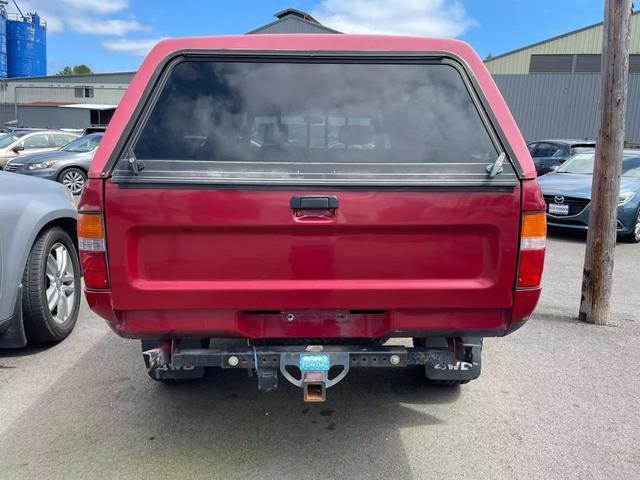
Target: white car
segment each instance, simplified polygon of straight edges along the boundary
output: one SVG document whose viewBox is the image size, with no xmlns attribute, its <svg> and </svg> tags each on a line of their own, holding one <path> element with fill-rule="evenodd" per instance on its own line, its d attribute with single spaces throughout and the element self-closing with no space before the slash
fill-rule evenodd
<svg viewBox="0 0 640 480">
<path fill-rule="evenodd" d="M 16 130 L 0 136 L 0 169 L 4 169 L 6 164 L 9 160 L 18 156 L 27 154 L 57 150 L 80 136 L 78 134 L 56 130 Z"/>
</svg>

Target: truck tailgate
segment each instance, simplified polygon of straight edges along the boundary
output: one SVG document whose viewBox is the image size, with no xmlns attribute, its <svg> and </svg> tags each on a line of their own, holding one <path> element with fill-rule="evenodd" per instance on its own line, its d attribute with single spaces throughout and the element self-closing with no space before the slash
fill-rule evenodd
<svg viewBox="0 0 640 480">
<path fill-rule="evenodd" d="M 107 183 L 105 209 L 113 302 L 116 310 L 171 309 L 178 319 L 181 310 L 210 309 L 261 310 L 316 309 L 395 309 L 408 308 L 447 309 L 452 308 L 509 309 L 517 263 L 520 190 L 454 192 L 325 191 L 313 192 L 334 195 L 340 200 L 334 217 L 300 219 L 290 207 L 290 197 L 310 192 L 208 189 L 130 189 Z"/>
</svg>

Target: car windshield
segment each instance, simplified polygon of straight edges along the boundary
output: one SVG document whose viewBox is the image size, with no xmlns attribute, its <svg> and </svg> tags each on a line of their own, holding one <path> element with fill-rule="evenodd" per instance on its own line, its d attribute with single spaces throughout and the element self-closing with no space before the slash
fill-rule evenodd
<svg viewBox="0 0 640 480">
<path fill-rule="evenodd" d="M 79 138 L 71 142 L 61 149 L 68 152 L 79 153 L 83 153 L 93 151 L 98 145 L 103 135 L 101 134 L 96 134 Z"/>
<path fill-rule="evenodd" d="M 5 148 L 7 147 L 23 136 L 24 134 L 17 133 L 13 133 L 11 134 L 7 134 L 1 137 L 0 138 L 0 148 Z"/>
<path fill-rule="evenodd" d="M 591 146 L 577 146 L 571 148 L 571 155 L 574 155 L 580 153 L 594 153 L 595 151 L 595 147 Z"/>
<path fill-rule="evenodd" d="M 585 174 L 593 175 L 595 152 L 591 153 L 581 153 L 577 154 L 572 157 L 555 171 L 558 173 Z M 632 154 L 625 154 L 623 157 L 622 172 L 622 176 L 629 177 L 640 177 L 640 153 L 637 157 Z"/>
</svg>

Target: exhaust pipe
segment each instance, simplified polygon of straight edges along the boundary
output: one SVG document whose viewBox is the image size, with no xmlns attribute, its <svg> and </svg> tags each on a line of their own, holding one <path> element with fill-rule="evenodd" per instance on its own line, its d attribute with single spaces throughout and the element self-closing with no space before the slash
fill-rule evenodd
<svg viewBox="0 0 640 480">
<path fill-rule="evenodd" d="M 326 399 L 326 388 L 324 382 L 305 382 L 303 385 L 304 398 L 304 402 L 324 402 Z"/>
</svg>

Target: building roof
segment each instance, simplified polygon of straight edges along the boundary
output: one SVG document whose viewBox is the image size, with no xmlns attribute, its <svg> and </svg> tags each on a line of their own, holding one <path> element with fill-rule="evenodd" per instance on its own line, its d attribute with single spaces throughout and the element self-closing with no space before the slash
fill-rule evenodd
<svg viewBox="0 0 640 480">
<path fill-rule="evenodd" d="M 275 18 L 281 19 L 286 17 L 292 15 L 299 17 L 303 19 L 320 25 L 320 23 L 313 17 L 309 14 L 300 10 L 292 8 L 288 8 L 274 14 Z"/>
<path fill-rule="evenodd" d="M 323 25 L 308 13 L 293 8 L 289 8 L 278 12 L 274 16 L 278 19 L 273 22 L 246 33 L 248 34 L 283 33 L 343 33 Z"/>
<path fill-rule="evenodd" d="M 78 103 L 74 104 L 69 104 L 59 105 L 60 108 L 65 108 L 87 109 L 92 110 L 102 110 L 100 111 L 107 110 L 116 109 L 118 105 L 106 104 L 87 104 Z"/>
<path fill-rule="evenodd" d="M 521 47 L 498 55 L 493 56 L 485 60 L 487 63 L 513 54 L 517 53 L 548 43 L 585 31 L 602 26 L 604 22 L 599 22 L 594 24 L 593 24 L 570 31 L 556 36 Z M 638 11 L 632 12 L 632 16 L 640 14 L 640 10 Z"/>
<path fill-rule="evenodd" d="M 64 80 L 62 81 L 71 80 L 78 78 L 95 77 L 97 78 L 109 76 L 124 75 L 135 75 L 136 71 L 118 71 L 114 72 L 106 72 L 82 74 L 56 75 L 58 74 L 42 76 L 20 77 L 14 77 L 1 79 L 4 81 L 10 82 L 15 81 L 24 82 L 36 80 Z"/>
</svg>

